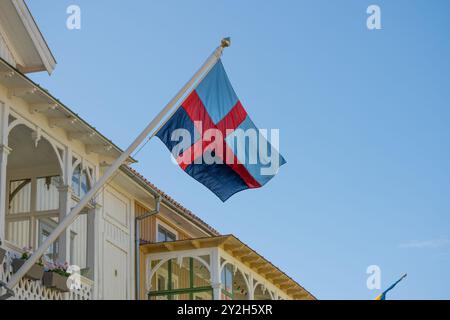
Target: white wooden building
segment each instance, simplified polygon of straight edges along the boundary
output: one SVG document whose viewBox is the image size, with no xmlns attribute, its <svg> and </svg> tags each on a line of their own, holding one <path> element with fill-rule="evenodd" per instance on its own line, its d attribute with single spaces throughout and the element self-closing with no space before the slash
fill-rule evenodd
<svg viewBox="0 0 450 320">
<path fill-rule="evenodd" d="M 7 253 L 0 263 L 0 281 L 7 282 L 12 273 L 11 262 L 14 257 L 21 254 L 24 247 L 37 248 L 53 230 L 58 223 L 89 189 L 105 170 L 123 151 L 49 93 L 25 75 L 31 72 L 52 72 L 57 63 L 23 0 L 0 0 L 0 230 L 1 249 Z M 85 209 L 83 213 L 46 253 L 45 259 L 69 263 L 80 268 L 82 288 L 67 294 L 43 286 L 42 282 L 23 279 L 15 289 L 15 299 L 126 299 L 147 298 L 147 289 L 152 280 L 146 278 L 152 271 L 145 269 L 145 263 L 150 261 L 152 247 L 143 247 L 141 262 L 136 271 L 135 228 L 135 218 L 155 208 L 158 195 L 162 200 L 159 214 L 140 223 L 140 240 L 148 243 L 214 237 L 220 237 L 219 233 L 150 183 L 130 167 L 136 161 L 130 158 L 117 174 Z M 271 297 L 296 298 L 314 298 L 290 278 L 283 282 L 285 275 L 266 268 L 273 272 L 254 276 L 267 282 L 272 291 Z M 236 256 L 236 263 L 252 273 L 252 259 L 245 263 L 245 257 Z M 172 239 L 159 239 L 159 234 L 174 235 Z M 259 259 L 260 263 L 255 273 L 267 262 Z M 183 247 L 177 246 L 171 256 L 176 257 L 176 252 Z M 220 286 L 220 276 L 218 282 L 209 285 Z M 137 294 L 137 287 L 142 283 Z"/>
</svg>

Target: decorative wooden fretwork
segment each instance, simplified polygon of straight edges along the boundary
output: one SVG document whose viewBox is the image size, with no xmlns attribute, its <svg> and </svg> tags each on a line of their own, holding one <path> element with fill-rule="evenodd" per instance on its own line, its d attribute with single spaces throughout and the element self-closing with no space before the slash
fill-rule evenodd
<svg viewBox="0 0 450 320">
<path fill-rule="evenodd" d="M 81 289 L 67 293 L 63 293 L 43 286 L 42 281 L 34 281 L 26 279 L 21 279 L 18 285 L 12 290 L 15 292 L 15 296 L 9 299 L 14 300 L 91 300 L 92 298 L 93 287 L 89 284 L 81 282 Z M 15 253 L 8 252 L 0 265 L 0 281 L 7 283 L 13 273 L 11 263 Z"/>
</svg>

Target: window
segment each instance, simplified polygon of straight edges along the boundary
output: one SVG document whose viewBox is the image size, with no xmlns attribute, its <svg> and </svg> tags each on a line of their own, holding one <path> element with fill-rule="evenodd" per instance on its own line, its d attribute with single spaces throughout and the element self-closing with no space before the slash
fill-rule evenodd
<svg viewBox="0 0 450 320">
<path fill-rule="evenodd" d="M 75 194 L 79 195 L 80 193 L 81 172 L 81 168 L 79 165 L 74 169 L 72 177 L 72 188 Z"/>
<path fill-rule="evenodd" d="M 90 187 L 89 182 L 86 171 L 83 171 L 82 175 L 81 176 L 80 194 L 80 197 L 82 197 L 89 191 Z"/>
<path fill-rule="evenodd" d="M 201 299 L 205 300 L 213 298 L 213 290 L 211 286 L 211 276 L 209 271 L 199 259 L 206 261 L 203 256 L 196 259 L 189 257 L 184 257 L 181 261 L 178 259 L 169 259 L 160 266 L 161 260 L 157 260 L 151 261 L 151 268 L 158 268 L 151 280 L 151 288 L 148 296 L 150 300 L 194 300 Z"/>
<path fill-rule="evenodd" d="M 226 265 L 225 265 L 222 271 L 221 279 L 222 285 L 222 299 L 225 300 L 229 300 L 233 298 L 233 269 L 232 265 L 228 264 Z"/>
<path fill-rule="evenodd" d="M 158 226 L 158 231 L 157 238 L 157 242 L 167 242 L 176 241 L 176 235 L 163 227 L 159 225 Z"/>
<path fill-rule="evenodd" d="M 158 275 L 157 280 L 157 285 L 158 291 L 165 291 L 166 289 L 166 278 L 162 275 Z"/>
<path fill-rule="evenodd" d="M 74 170 L 72 177 L 72 188 L 74 192 L 74 194 L 81 198 L 89 191 L 91 187 L 90 184 L 88 176 L 86 170 L 82 170 L 80 165 L 78 165 Z"/>
<path fill-rule="evenodd" d="M 45 222 L 41 220 L 40 219 L 39 226 L 39 246 L 48 238 L 54 229 L 55 228 L 51 225 L 55 224 L 49 221 Z M 56 261 L 58 256 L 58 241 L 54 241 L 56 242 L 52 243 L 45 253 L 44 255 L 44 259 L 51 262 Z"/>
</svg>

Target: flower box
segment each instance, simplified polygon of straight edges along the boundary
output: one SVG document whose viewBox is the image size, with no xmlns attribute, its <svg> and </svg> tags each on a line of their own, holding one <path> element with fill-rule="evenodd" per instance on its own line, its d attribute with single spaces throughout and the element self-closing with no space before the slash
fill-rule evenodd
<svg viewBox="0 0 450 320">
<path fill-rule="evenodd" d="M 6 250 L 5 250 L 1 248 L 0 249 L 0 264 L 3 263 L 3 260 L 6 254 Z"/>
<path fill-rule="evenodd" d="M 48 271 L 47 270 L 44 274 L 43 279 L 43 283 L 45 287 L 51 288 L 57 290 L 61 292 L 69 292 L 70 290 L 67 284 L 68 280 L 68 277 L 59 274 L 54 272 Z"/>
<path fill-rule="evenodd" d="M 38 264 L 34 264 L 30 269 L 25 276 L 27 278 L 33 280 L 41 280 L 43 276 L 44 272 L 44 268 L 43 266 Z M 22 266 L 26 261 L 27 260 L 21 259 L 13 259 L 12 264 L 13 272 L 16 273 Z"/>
</svg>

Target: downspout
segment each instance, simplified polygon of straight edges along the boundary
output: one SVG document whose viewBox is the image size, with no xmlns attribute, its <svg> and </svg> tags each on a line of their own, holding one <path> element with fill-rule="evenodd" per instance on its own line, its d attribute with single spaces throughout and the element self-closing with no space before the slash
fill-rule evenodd
<svg viewBox="0 0 450 320">
<path fill-rule="evenodd" d="M 140 277 L 141 279 L 140 270 L 140 222 L 152 216 L 156 215 L 160 212 L 160 208 L 161 196 L 156 194 L 155 199 L 155 209 L 140 216 L 135 218 L 135 296 L 136 300 L 140 300 Z"/>
</svg>

